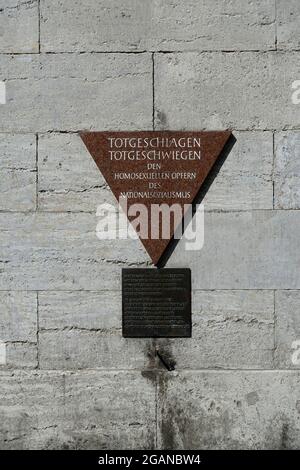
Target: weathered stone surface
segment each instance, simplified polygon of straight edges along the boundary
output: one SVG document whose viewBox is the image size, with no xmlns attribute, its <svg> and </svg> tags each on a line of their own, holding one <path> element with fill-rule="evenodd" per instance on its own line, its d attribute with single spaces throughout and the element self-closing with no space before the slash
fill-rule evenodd
<svg viewBox="0 0 300 470">
<path fill-rule="evenodd" d="M 288 2 L 285 0 L 276 0 L 277 20 L 277 42 L 278 48 L 283 49 L 299 49 L 300 45 L 300 36 L 299 32 L 300 28 L 300 3 L 296 0 L 289 0 Z"/>
<path fill-rule="evenodd" d="M 178 339 L 158 340 L 162 355 L 167 357 L 169 361 L 176 364 L 176 369 L 233 368 L 273 368 L 274 336 L 274 295 L 272 291 L 248 291 L 194 291 L 193 296 L 193 313 L 192 318 L 193 326 L 191 339 Z"/>
<path fill-rule="evenodd" d="M 234 132 L 236 142 L 210 187 L 203 201 L 206 210 L 238 210 L 261 209 L 271 209 L 273 206 L 273 192 L 272 181 L 273 159 L 273 140 L 272 133 L 268 132 Z"/>
<path fill-rule="evenodd" d="M 44 210 L 67 211 L 91 211 L 96 212 L 97 205 L 105 203 L 114 204 L 117 203 L 112 193 L 87 150 L 79 136 L 72 134 L 45 134 L 39 136 L 39 209 Z"/>
<path fill-rule="evenodd" d="M 299 245 L 300 213 L 296 211 L 251 211 L 253 212 L 219 213 L 206 213 L 204 228 L 204 245 L 201 250 L 193 251 L 185 251 L 183 239 L 179 241 L 168 263 L 168 267 L 176 267 L 189 266 L 192 271 L 192 281 L 194 289 L 300 289 L 300 260 Z"/>
<path fill-rule="evenodd" d="M 120 285 L 121 267 L 145 265 L 149 262 L 148 257 L 141 243 L 137 240 L 99 240 L 96 235 L 96 227 L 99 219 L 94 214 L 74 213 L 43 213 L 29 214 L 0 213 L 0 257 L 1 261 L 0 272 L 0 289 L 73 290 L 84 289 L 91 290 L 118 289 Z"/>
<path fill-rule="evenodd" d="M 0 0 L 0 53 L 34 53 L 39 51 L 39 23 L 38 0 Z"/>
<path fill-rule="evenodd" d="M 168 0 L 160 0 L 154 3 L 151 43 L 153 41 L 153 49 L 166 51 L 175 50 L 242 50 L 273 49 L 275 42 L 275 6 L 273 0 L 253 1 L 247 0 L 243 2 L 236 0 L 229 2 L 225 0 L 218 0 L 213 2 L 206 0 L 195 1 L 191 0 L 184 2 Z"/>
<path fill-rule="evenodd" d="M 0 292 L 0 341 L 5 344 L 6 353 L 6 357 L 4 361 L 0 361 L 1 368 L 12 367 L 36 367 L 37 363 L 37 298 L 35 293 L 31 292 L 18 292 L 13 291 L 9 292 Z"/>
<path fill-rule="evenodd" d="M 1 385 L 0 390 L 1 399 L 0 412 L 0 449 L 40 449 L 59 448 L 63 447 L 66 442 L 68 437 L 64 434 L 64 429 L 62 426 L 64 419 L 64 377 L 62 373 L 54 373 L 48 372 L 43 373 L 33 372 L 15 371 L 13 372 L 0 372 L 0 381 Z"/>
<path fill-rule="evenodd" d="M 246 1 L 206 0 L 188 0 L 184 2 L 167 0 L 157 0 L 153 2 L 146 0 L 90 0 L 83 2 L 76 0 L 65 0 L 63 6 L 59 0 L 41 0 L 41 45 L 43 51 L 139 51 L 147 49 L 156 50 L 244 50 L 270 49 L 275 47 L 275 0 Z"/>
<path fill-rule="evenodd" d="M 81 449 L 96 449 L 153 448 L 155 441 L 155 388 L 151 380 L 142 377 L 140 373 L 126 372 L 100 372 L 92 371 L 79 373 L 43 372 L 24 373 L 26 372 L 0 373 L 1 391 L 0 415 L 1 419 L 0 436 L 0 449 L 63 449 L 68 448 Z"/>
<path fill-rule="evenodd" d="M 37 302 L 36 293 L 32 292 L 18 292 L 14 291 L 6 292 L 2 291 L 0 294 L 0 309 L 1 313 L 0 318 L 0 340 L 5 341 L 29 341 L 33 342 L 36 341 L 37 319 Z"/>
<path fill-rule="evenodd" d="M 300 320 L 299 316 L 300 300 L 300 291 L 287 290 L 289 291 L 276 291 L 275 296 L 276 328 L 275 333 L 276 346 L 275 353 L 275 363 L 278 368 L 300 368 Z"/>
<path fill-rule="evenodd" d="M 281 209 L 300 209 L 300 161 L 299 157 L 300 153 L 300 132 L 283 132 L 275 135 L 275 153 L 274 176 L 274 191 L 275 207 Z"/>
<path fill-rule="evenodd" d="M 109 372 L 101 373 L 93 371 L 89 372 L 72 374 L 66 380 L 66 401 L 71 403 L 67 410 L 71 426 L 70 432 L 78 448 L 99 449 L 153 449 L 155 445 L 156 428 L 155 423 L 155 379 L 150 375 L 144 378 L 141 372 Z"/>
<path fill-rule="evenodd" d="M 97 206 L 101 203 L 115 204 L 115 198 L 78 136 L 54 133 L 39 136 L 39 208 L 43 210 L 68 211 L 95 211 Z M 268 209 L 273 207 L 272 169 L 273 165 L 273 140 L 272 133 L 266 132 L 235 132 L 236 142 L 234 146 L 210 188 L 203 202 L 206 210 L 245 210 L 253 208 Z"/>
<path fill-rule="evenodd" d="M 121 328 L 121 290 L 110 291 L 87 291 L 39 292 L 39 326 L 41 330 L 62 330 L 66 329 L 91 330 L 103 331 L 108 333 Z"/>
<path fill-rule="evenodd" d="M 136 339 L 128 339 L 122 338 L 122 330 L 110 331 L 106 333 L 101 330 L 97 331 L 93 330 L 83 330 L 71 328 L 63 331 L 55 330 L 45 330 L 40 332 L 39 337 L 39 351 L 40 367 L 43 369 L 82 369 L 86 368 L 103 369 L 141 369 L 147 366 L 149 361 L 148 353 L 150 346 L 150 340 Z"/>
<path fill-rule="evenodd" d="M 152 62 L 150 54 L 135 55 L 131 54 L 48 54 L 38 55 L 0 56 L 0 67 L 2 71 L 2 80 L 6 80 L 7 104 L 1 107 L 0 131 L 39 132 L 51 130 L 69 130 L 73 131 L 91 129 L 135 129 L 152 128 Z"/>
<path fill-rule="evenodd" d="M 114 291 L 93 292 L 43 292 L 39 294 L 39 349 L 40 367 L 46 369 L 75 369 L 90 368 L 113 369 L 142 369 L 147 367 L 150 359 L 148 355 L 150 348 L 150 341 L 144 340 L 122 338 L 121 299 L 121 291 Z"/>
<path fill-rule="evenodd" d="M 138 266 L 145 266 L 149 261 L 142 245 L 138 240 L 99 240 L 95 233 L 97 218 L 92 214 L 16 214 L 0 214 L 0 235 L 2 263 L 2 272 L 0 272 L 0 285 L 2 289 L 30 289 L 49 290 L 106 289 L 119 288 L 121 267 Z M 299 263 L 298 237 L 300 218 L 298 211 L 256 211 L 252 212 L 222 213 L 207 213 L 205 217 L 205 234 L 204 247 L 199 251 L 185 251 L 184 240 L 180 240 L 168 263 L 169 267 L 189 266 L 192 270 L 192 281 L 195 289 L 266 289 L 299 288 Z M 293 230 L 285 229 L 293 226 Z"/>
<path fill-rule="evenodd" d="M 240 53 L 195 53 L 191 52 L 183 54 L 155 54 L 155 93 L 156 129 L 224 129 L 228 128 L 237 129 L 277 129 L 299 127 L 299 108 L 292 103 L 290 85 L 296 79 L 298 72 L 297 65 L 299 58 L 299 53 L 295 52 L 287 53 L 277 53 L 273 52 L 261 53 L 250 52 Z"/>
<path fill-rule="evenodd" d="M 300 380 L 298 372 L 281 372 L 277 371 L 251 372 L 218 371 L 202 372 L 162 373 L 159 386 L 159 421 L 158 448 L 167 449 L 298 449 L 300 442 L 299 407 L 299 388 Z"/>
<path fill-rule="evenodd" d="M 115 51 L 144 51 L 147 47 L 147 36 L 151 19 L 149 15 L 151 8 L 151 3 L 146 0 L 99 0 L 88 0 L 83 3 L 79 1 L 66 0 L 63 5 L 57 0 L 41 0 L 41 45 L 42 51 Z"/>
<path fill-rule="evenodd" d="M 26 341 L 24 342 L 6 342 L 6 363 L 0 366 L 0 369 L 17 369 L 26 368 L 32 369 L 37 368 L 38 364 L 38 358 L 37 343 L 35 342 L 31 343 Z"/>
<path fill-rule="evenodd" d="M 36 206 L 36 151 L 35 136 L 25 135 L 12 135 L 0 134 L 0 153 L 1 157 L 0 162 L 0 210 L 19 211 L 24 211 L 35 210 Z"/>
</svg>

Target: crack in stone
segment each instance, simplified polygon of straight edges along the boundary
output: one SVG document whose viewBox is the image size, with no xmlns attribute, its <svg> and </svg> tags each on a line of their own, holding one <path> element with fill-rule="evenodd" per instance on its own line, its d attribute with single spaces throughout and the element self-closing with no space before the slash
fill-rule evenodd
<svg viewBox="0 0 300 470">
<path fill-rule="evenodd" d="M 27 6 L 37 4 L 37 0 L 30 0 L 23 2 L 16 4 L 18 5 L 12 6 L 8 6 L 0 9 L 0 13 L 5 12 L 7 10 L 18 10 L 22 8 L 20 7 Z"/>
<path fill-rule="evenodd" d="M 104 258 L 100 258 L 100 261 L 102 261 L 109 264 L 123 265 L 128 266 L 148 266 L 152 264 L 150 261 L 132 262 L 120 260 L 108 259 Z"/>
<path fill-rule="evenodd" d="M 7 171 L 22 171 L 36 173 L 36 168 L 32 168 L 18 167 L 2 167 L 1 166 L 0 171 L 6 170 Z"/>
<path fill-rule="evenodd" d="M 222 318 L 218 318 L 208 319 L 203 318 L 204 321 L 206 321 L 207 325 L 213 324 L 217 324 L 229 322 L 236 322 L 234 323 L 242 322 L 249 325 L 254 324 L 269 325 L 273 325 L 275 321 L 269 320 L 264 320 L 256 318 L 248 318 L 231 315 Z"/>
<path fill-rule="evenodd" d="M 9 340 L 5 342 L 5 343 L 9 345 L 13 344 L 12 345 L 16 344 L 27 345 L 31 345 L 36 346 L 37 344 L 36 342 L 24 340 L 17 340 L 13 341 Z"/>
<path fill-rule="evenodd" d="M 109 334 L 121 333 L 121 328 L 114 327 L 107 329 L 109 328 L 97 328 L 93 327 L 89 328 L 88 327 L 70 326 L 64 326 L 66 327 L 56 328 L 40 328 L 39 333 L 46 332 L 54 332 L 52 333 L 59 332 L 66 332 L 77 331 L 85 333 L 92 333 Z"/>
<path fill-rule="evenodd" d="M 95 189 L 108 189 L 108 185 L 104 183 L 103 184 L 97 185 L 93 185 L 89 187 L 81 189 L 75 189 L 71 188 L 63 190 L 49 189 L 43 189 L 39 190 L 39 193 L 48 193 L 61 194 L 78 193 L 82 193 L 91 191 Z"/>
</svg>

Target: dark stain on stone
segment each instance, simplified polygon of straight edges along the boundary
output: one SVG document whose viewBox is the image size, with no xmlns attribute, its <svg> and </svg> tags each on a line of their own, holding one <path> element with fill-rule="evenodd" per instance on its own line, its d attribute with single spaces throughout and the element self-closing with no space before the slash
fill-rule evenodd
<svg viewBox="0 0 300 470">
<path fill-rule="evenodd" d="M 160 372 L 158 376 L 158 399 L 161 406 L 161 413 L 162 419 L 160 425 L 161 438 L 162 442 L 162 449 L 167 449 L 169 450 L 176 449 L 176 433 L 174 423 L 176 412 L 176 403 L 172 403 L 171 407 L 167 397 L 167 392 L 169 384 L 169 374 Z"/>
<path fill-rule="evenodd" d="M 284 413 L 280 412 L 275 414 L 269 422 L 266 430 L 265 437 L 265 443 L 264 447 L 273 450 L 287 450 L 292 448 L 291 441 L 295 435 L 296 431 L 293 426 L 288 417 Z"/>
<path fill-rule="evenodd" d="M 185 409 L 181 407 L 179 403 L 168 403 L 167 413 L 165 413 L 165 417 L 162 421 L 161 425 L 161 429 L 162 443 L 163 449 L 170 450 L 177 450 L 182 443 L 185 449 L 191 448 L 191 442 L 189 442 L 190 410 Z"/>
<path fill-rule="evenodd" d="M 71 446 L 67 443 L 63 443 L 62 446 L 62 450 L 72 450 L 72 446 Z"/>
<path fill-rule="evenodd" d="M 282 424 L 281 435 L 281 449 L 284 450 L 289 448 L 288 441 L 289 443 L 289 426 L 287 422 L 283 422 Z"/>
<path fill-rule="evenodd" d="M 176 359 L 173 355 L 170 343 L 168 339 L 166 338 L 162 338 L 164 339 L 158 339 L 155 344 L 156 366 L 160 369 L 166 369 L 170 371 L 175 370 L 176 363 Z"/>
<path fill-rule="evenodd" d="M 172 371 L 175 370 L 176 361 L 175 360 L 170 354 L 164 351 L 158 351 L 160 350 L 156 351 L 156 354 L 159 360 L 159 366 L 168 370 L 168 371 Z"/>
<path fill-rule="evenodd" d="M 161 128 L 165 128 L 167 125 L 167 118 L 166 114 L 162 111 L 160 111 L 158 110 L 156 114 L 158 123 L 158 126 Z"/>
<path fill-rule="evenodd" d="M 147 362 L 146 369 L 150 369 L 151 370 L 155 368 L 156 363 L 155 350 L 155 346 L 153 340 L 150 340 L 145 342 L 144 352 L 146 359 L 147 357 Z"/>
<path fill-rule="evenodd" d="M 252 392 L 251 392 L 246 395 L 246 399 L 249 406 L 254 405 L 259 401 L 259 397 L 256 391 Z"/>
<path fill-rule="evenodd" d="M 142 377 L 150 381 L 155 384 L 156 384 L 156 375 L 155 371 L 149 370 L 142 370 L 141 373 Z"/>
<path fill-rule="evenodd" d="M 174 416 L 175 410 L 169 409 L 168 412 L 167 418 L 163 418 L 161 425 L 161 430 L 162 448 L 165 450 L 171 450 L 176 449 L 176 443 L 174 425 Z"/>
<path fill-rule="evenodd" d="M 208 410 L 209 412 L 213 412 L 215 410 L 216 406 L 215 401 L 213 400 L 211 400 L 210 405 L 209 403 Z"/>
<path fill-rule="evenodd" d="M 156 386 L 156 376 L 155 367 L 156 363 L 155 350 L 155 345 L 153 340 L 151 340 L 146 342 L 144 350 L 144 353 L 148 361 L 144 370 L 140 371 L 143 378 L 150 381 Z"/>
<path fill-rule="evenodd" d="M 234 400 L 234 402 L 239 409 L 242 405 L 241 401 L 239 400 Z"/>
</svg>

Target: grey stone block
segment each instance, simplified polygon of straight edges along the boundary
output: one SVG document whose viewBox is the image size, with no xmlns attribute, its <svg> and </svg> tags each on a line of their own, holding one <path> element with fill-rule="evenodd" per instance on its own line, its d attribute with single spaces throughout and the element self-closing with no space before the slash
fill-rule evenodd
<svg viewBox="0 0 300 470">
<path fill-rule="evenodd" d="M 89 371 L 80 373 L 42 372 L 23 373 L 25 372 L 0 373 L 1 389 L 1 406 L 0 449 L 17 449 L 122 449 L 126 448 L 151 449 L 155 444 L 155 388 L 150 378 L 143 378 L 140 373 L 124 372 L 104 372 Z"/>
<path fill-rule="evenodd" d="M 0 134 L 0 152 L 1 156 L 0 165 L 0 210 L 17 211 L 26 211 L 35 210 L 36 206 L 36 140 L 35 136 L 25 135 L 12 135 Z"/>
<path fill-rule="evenodd" d="M 37 366 L 37 297 L 35 292 L 17 292 L 11 291 L 9 292 L 0 292 L 0 342 L 5 350 L 4 357 L 0 358 L 0 368 L 23 367 L 30 367 L 32 368 Z"/>
<path fill-rule="evenodd" d="M 84 4 L 79 1 L 66 0 L 63 5 L 57 0 L 51 1 L 41 0 L 41 45 L 42 51 L 73 51 L 144 51 L 147 47 L 147 38 L 151 19 L 149 15 L 152 3 L 145 0 L 102 0 L 98 1 L 88 0 Z"/>
<path fill-rule="evenodd" d="M 184 2 L 167 0 L 150 1 L 146 0 L 88 0 L 83 3 L 77 0 L 65 0 L 63 4 L 57 0 L 41 0 L 41 45 L 43 51 L 112 51 L 173 50 L 244 50 L 270 49 L 275 47 L 275 0 L 249 1 L 235 1 L 216 0 L 212 2 L 208 0 L 188 0 Z"/>
<path fill-rule="evenodd" d="M 7 292 L 2 291 L 0 294 L 0 309 L 1 313 L 0 318 L 0 340 L 5 341 L 36 341 L 37 321 L 37 297 L 35 292 L 17 292 L 13 291 Z"/>
<path fill-rule="evenodd" d="M 94 214 L 80 213 L 43 213 L 29 214 L 0 213 L 0 257 L 1 261 L 0 272 L 0 289 L 49 290 L 77 290 L 82 289 L 91 290 L 120 289 L 121 268 L 131 266 L 144 266 L 149 262 L 149 258 L 139 240 L 99 240 L 96 235 L 96 227 L 99 220 Z"/>
<path fill-rule="evenodd" d="M 2 79 L 6 81 L 7 103 L 1 107 L 0 131 L 7 132 L 42 132 L 54 130 L 73 131 L 92 129 L 97 130 L 106 130 L 111 129 L 130 130 L 152 128 L 152 62 L 150 54 L 135 55 L 129 54 L 48 54 L 36 55 L 0 56 L 0 66 L 3 71 Z"/>
<path fill-rule="evenodd" d="M 55 330 L 42 330 L 39 334 L 39 363 L 41 369 L 56 369 L 60 370 L 83 369 L 89 368 L 96 369 L 117 369 L 126 370 L 147 368 L 150 359 L 147 354 L 151 354 L 150 349 L 150 340 L 142 339 L 130 339 L 122 338 L 122 334 L 121 330 L 104 333 L 100 330 L 83 330 L 71 328 L 63 331 Z"/>
<path fill-rule="evenodd" d="M 272 182 L 273 160 L 273 137 L 271 132 L 234 132 L 236 142 L 209 189 L 203 201 L 206 210 L 238 210 L 261 209 L 269 209 L 273 208 L 273 186 Z"/>
<path fill-rule="evenodd" d="M 85 147 L 78 136 L 53 133 L 39 136 L 39 208 L 43 210 L 64 211 L 62 210 L 95 211 L 99 203 L 106 203 L 115 204 L 115 198 Z M 238 210 L 255 208 L 264 209 L 273 208 L 273 187 L 272 182 L 273 160 L 273 137 L 271 132 L 236 132 L 235 136 L 237 141 L 210 188 L 204 200 L 205 208 L 211 210 Z"/>
<path fill-rule="evenodd" d="M 281 209 L 300 209 L 300 132 L 294 132 L 283 132 L 275 135 L 275 152 L 274 175 L 274 191 L 275 207 Z"/>
<path fill-rule="evenodd" d="M 63 330 L 68 329 L 95 330 L 109 333 L 120 329 L 121 313 L 121 290 L 111 291 L 104 290 L 99 292 L 93 291 L 87 291 L 39 292 L 39 326 L 41 330 Z"/>
<path fill-rule="evenodd" d="M 230 128 L 239 130 L 260 129 L 278 129 L 298 127 L 299 123 L 299 109 L 291 101 L 291 85 L 298 75 L 297 65 L 299 58 L 299 53 L 295 52 L 285 53 L 270 52 L 262 53 L 251 52 L 237 53 L 189 53 L 181 54 L 155 54 L 155 93 L 156 129 L 223 129 Z"/>
<path fill-rule="evenodd" d="M 276 291 L 275 295 L 276 327 L 276 343 L 275 356 L 276 366 L 280 368 L 300 368 L 300 321 L 299 317 L 300 301 L 300 291 L 295 291 L 290 290 L 286 291 Z"/>
<path fill-rule="evenodd" d="M 201 372 L 165 373 L 161 375 L 158 394 L 159 402 L 158 423 L 159 421 L 158 448 L 167 449 L 298 449 L 300 442 L 299 407 L 299 374 L 295 372 L 264 371 L 250 372 L 219 371 Z"/>
<path fill-rule="evenodd" d="M 177 50 L 183 51 L 190 50 L 241 50 L 274 49 L 275 39 L 275 5 L 273 0 L 256 1 L 252 2 L 248 0 L 241 2 L 237 0 L 229 2 L 225 0 L 219 0 L 212 2 L 208 0 L 202 0 L 198 1 L 190 0 L 184 2 L 168 0 L 161 0 L 154 3 L 153 21 L 152 38 L 154 50 L 162 50 L 166 51 Z"/>
<path fill-rule="evenodd" d="M 285 0 L 277 0 L 276 4 L 277 14 L 277 42 L 278 48 L 283 49 L 299 49 L 300 45 L 300 36 L 299 32 L 300 28 L 300 3 L 296 0 L 289 0 L 288 2 Z"/>
<path fill-rule="evenodd" d="M 0 214 L 1 229 L 0 233 L 2 265 L 0 275 L 0 284 L 2 289 L 75 290 L 81 289 L 96 290 L 119 288 L 121 268 L 131 266 L 146 266 L 149 262 L 149 258 L 139 240 L 99 240 L 96 236 L 97 217 L 92 214 L 58 214 L 54 213 L 20 214 Z M 299 288 L 299 261 L 298 236 L 300 220 L 298 211 L 256 211 L 252 212 L 222 213 L 205 213 L 205 237 L 203 250 L 193 251 L 186 251 L 184 240 L 180 240 L 168 263 L 169 267 L 189 266 L 192 270 L 192 281 L 195 289 L 256 289 Z M 294 230 L 286 230 L 290 226 Z"/>
<path fill-rule="evenodd" d="M 169 361 L 176 364 L 176 369 L 191 369 L 195 370 L 209 368 L 273 368 L 274 336 L 274 295 L 272 291 L 195 291 L 193 295 L 192 312 L 192 338 L 159 340 L 158 344 L 162 354 Z"/>
<path fill-rule="evenodd" d="M 78 135 L 68 134 L 46 134 L 39 136 L 39 208 L 43 210 L 66 211 L 91 211 L 95 212 L 98 205 L 103 203 L 116 204 L 116 200 L 91 156 Z"/>
<path fill-rule="evenodd" d="M 155 421 L 156 414 L 155 395 L 155 378 L 150 374 L 144 374 L 140 372 L 107 372 L 101 373 L 93 371 L 88 372 L 71 374 L 66 380 L 66 392 L 67 414 L 71 423 L 71 434 L 76 444 L 76 448 L 95 449 L 155 449 L 156 428 Z"/>
<path fill-rule="evenodd" d="M 18 0 L 0 0 L 0 53 L 37 53 L 39 50 L 39 23 L 38 0 L 30 0 L 26 1 Z"/>
<path fill-rule="evenodd" d="M 15 214 L 0 214 L 0 225 L 4 229 L 0 232 L 1 250 L 3 268 L 0 274 L 0 285 L 2 289 L 75 290 L 81 289 L 96 290 L 119 288 L 121 268 L 131 266 L 146 266 L 149 262 L 148 256 L 139 240 L 99 240 L 95 234 L 97 219 L 93 214 Z M 195 289 L 266 289 L 299 288 L 299 265 L 298 235 L 300 221 L 298 211 L 256 211 L 252 212 L 222 213 L 205 213 L 205 234 L 204 247 L 199 251 L 186 251 L 184 240 L 180 240 L 168 263 L 168 267 L 178 267 L 189 266 L 192 270 L 192 281 Z M 290 226 L 294 230 L 286 230 Z"/>
<path fill-rule="evenodd" d="M 121 291 L 105 291 L 101 292 L 43 292 L 39 294 L 39 349 L 40 367 L 46 369 L 75 369 L 90 368 L 113 369 L 142 369 L 148 366 L 150 360 L 150 340 L 140 339 L 128 339 L 122 338 L 121 299 Z"/>
<path fill-rule="evenodd" d="M 67 440 L 62 425 L 64 421 L 64 377 L 62 373 L 44 372 L 46 373 L 33 372 L 16 371 L 12 372 L 0 372 L 0 380 L 1 384 L 0 393 L 1 399 L 0 416 L 1 420 L 0 433 L 0 450 L 44 449 L 59 448 L 63 447 Z"/>
<path fill-rule="evenodd" d="M 194 289 L 300 289 L 300 260 L 299 245 L 300 213 L 296 211 L 251 211 L 253 212 L 219 213 L 206 213 L 204 219 L 204 245 L 202 249 L 197 251 L 186 251 L 184 239 L 180 240 L 168 262 L 168 267 L 183 267 L 188 266 L 192 272 L 192 283 Z"/>
<path fill-rule="evenodd" d="M 0 365 L 0 369 L 20 369 L 24 368 L 29 369 L 34 369 L 38 367 L 38 355 L 37 344 L 36 342 L 32 343 L 26 341 L 24 342 L 6 342 L 6 364 Z"/>
</svg>

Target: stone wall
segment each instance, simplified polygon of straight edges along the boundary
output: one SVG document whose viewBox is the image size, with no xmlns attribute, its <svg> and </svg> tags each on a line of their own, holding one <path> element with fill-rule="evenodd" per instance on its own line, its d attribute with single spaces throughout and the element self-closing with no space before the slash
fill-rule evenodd
<svg viewBox="0 0 300 470">
<path fill-rule="evenodd" d="M 140 449 L 250 448 L 273 449 L 300 448 L 300 363 L 293 349 L 300 338 L 300 105 L 292 101 L 292 83 L 300 79 L 300 5 L 298 0 L 0 0 L 0 79 L 6 85 L 6 104 L 0 104 L 0 449 L 76 448 L 91 449 L 135 448 Z M 180 241 L 166 266 L 191 268 L 193 287 L 193 338 L 174 340 L 123 339 L 121 335 L 121 268 L 150 266 L 148 256 L 139 240 L 98 241 L 95 234 L 97 205 L 103 201 L 114 203 L 113 196 L 77 134 L 79 130 L 195 130 L 232 128 L 237 141 L 205 198 L 205 245 L 200 252 L 185 252 Z M 169 373 L 154 354 L 157 346 L 176 369 Z"/>
</svg>

